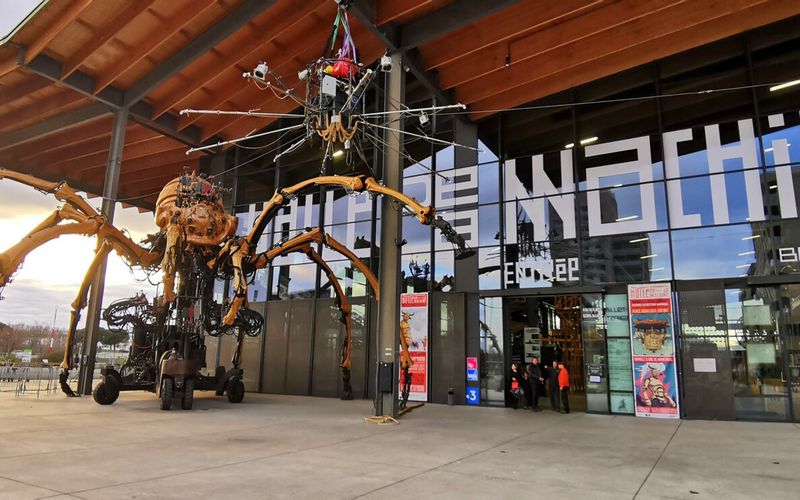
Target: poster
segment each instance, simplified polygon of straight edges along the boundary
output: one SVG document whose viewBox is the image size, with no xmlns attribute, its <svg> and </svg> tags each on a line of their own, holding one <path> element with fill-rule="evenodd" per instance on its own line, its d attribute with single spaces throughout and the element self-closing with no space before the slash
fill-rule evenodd
<svg viewBox="0 0 800 500">
<path fill-rule="evenodd" d="M 428 387 L 428 293 L 423 293 L 401 293 L 400 335 L 404 337 L 407 344 L 412 365 L 409 371 L 411 375 L 411 384 L 409 392 L 409 401 L 427 401 Z M 403 381 L 402 368 L 400 368 L 399 382 L 400 388 L 398 392 L 402 399 L 402 385 Z"/>
<path fill-rule="evenodd" d="M 632 380 L 632 362 L 630 348 L 630 342 L 628 338 L 609 338 L 607 344 L 608 365 L 609 377 L 609 389 L 612 391 L 624 391 L 632 394 L 633 389 Z"/>
<path fill-rule="evenodd" d="M 478 381 L 478 357 L 467 357 L 466 360 L 467 374 L 467 378 L 466 376 L 467 381 Z"/>
<path fill-rule="evenodd" d="M 525 364 L 532 362 L 533 357 L 541 357 L 541 342 L 540 327 L 525 327 L 523 331 L 523 340 L 525 360 Z"/>
<path fill-rule="evenodd" d="M 663 418 L 679 418 L 679 413 L 673 327 L 672 322 L 672 307 L 671 288 L 669 284 L 628 285 L 628 304 L 630 319 L 630 336 L 636 416 Z"/>
</svg>

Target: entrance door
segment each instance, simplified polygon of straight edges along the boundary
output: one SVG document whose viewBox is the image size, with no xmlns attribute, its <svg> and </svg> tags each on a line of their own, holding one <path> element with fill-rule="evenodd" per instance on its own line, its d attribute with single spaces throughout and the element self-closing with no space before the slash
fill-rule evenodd
<svg viewBox="0 0 800 500">
<path fill-rule="evenodd" d="M 506 361 L 506 372 L 510 371 L 511 362 L 523 365 L 530 363 L 534 356 L 538 357 L 543 366 L 550 367 L 553 361 L 563 362 L 569 373 L 571 390 L 570 401 L 571 410 L 585 411 L 586 407 L 586 389 L 584 373 L 584 358 L 581 321 L 581 295 L 563 295 L 559 296 L 536 296 L 505 298 L 504 304 L 508 351 Z M 539 402 L 546 407 L 548 403 L 543 399 Z"/>
<path fill-rule="evenodd" d="M 680 328 L 677 332 L 680 338 L 681 350 L 683 392 L 681 405 L 685 415 L 690 418 L 733 420 L 736 416 L 734 401 L 734 390 L 731 374 L 731 348 L 729 340 L 728 320 L 725 311 L 725 296 L 721 287 L 716 289 L 683 291 L 679 292 Z"/>
<path fill-rule="evenodd" d="M 800 285 L 787 285 L 781 287 L 780 300 L 780 318 L 785 347 L 786 371 L 789 387 L 789 395 L 791 399 L 792 414 L 794 421 L 800 421 Z"/>
</svg>

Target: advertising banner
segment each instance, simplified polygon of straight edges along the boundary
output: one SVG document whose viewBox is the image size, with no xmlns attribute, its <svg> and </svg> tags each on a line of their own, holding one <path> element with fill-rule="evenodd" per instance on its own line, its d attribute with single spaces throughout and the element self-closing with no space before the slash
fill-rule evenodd
<svg viewBox="0 0 800 500">
<path fill-rule="evenodd" d="M 466 357 L 467 377 L 467 381 L 478 381 L 478 357 Z"/>
<path fill-rule="evenodd" d="M 407 344 L 412 365 L 409 371 L 411 375 L 411 384 L 409 392 L 409 401 L 427 401 L 428 389 L 428 293 L 402 293 L 401 300 L 400 335 L 404 338 Z M 403 375 L 401 366 L 398 380 L 400 385 L 399 393 L 402 398 L 402 391 Z"/>
<path fill-rule="evenodd" d="M 636 416 L 663 418 L 679 418 L 677 374 L 675 364 L 674 335 L 672 321 L 672 307 L 671 288 L 669 284 L 628 285 L 628 302 L 630 318 L 630 336 Z"/>
</svg>

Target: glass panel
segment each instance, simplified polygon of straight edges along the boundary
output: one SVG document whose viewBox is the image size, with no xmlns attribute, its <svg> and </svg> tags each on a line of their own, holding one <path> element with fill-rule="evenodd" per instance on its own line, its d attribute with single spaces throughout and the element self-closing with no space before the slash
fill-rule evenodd
<svg viewBox="0 0 800 500">
<path fill-rule="evenodd" d="M 766 224 L 745 224 L 743 225 L 723 226 L 676 231 L 672 233 L 673 249 L 676 279 L 690 279 L 740 277 L 763 275 L 771 273 L 771 246 Z"/>
<path fill-rule="evenodd" d="M 435 252 L 435 263 L 434 290 L 438 291 L 449 292 L 454 290 L 455 276 L 454 266 L 455 268 L 454 252 L 450 251 Z"/>
<path fill-rule="evenodd" d="M 505 399 L 505 367 L 503 347 L 503 321 L 502 298 L 481 298 L 479 304 L 480 338 L 480 355 L 479 364 L 481 396 L 481 402 L 490 405 L 504 405 Z"/>
<path fill-rule="evenodd" d="M 643 282 L 669 280 L 671 276 L 669 237 L 667 232 L 656 232 L 652 233 L 633 233 L 624 235 L 590 238 L 582 241 L 582 250 L 581 273 L 585 283 L 608 283 Z"/>
<path fill-rule="evenodd" d="M 366 277 L 349 261 L 326 262 L 333 272 L 337 279 L 346 296 L 351 297 L 359 297 L 367 295 L 368 287 Z M 320 287 L 318 291 L 318 297 L 323 298 L 336 298 L 336 293 L 328 278 L 327 274 L 321 271 L 321 276 Z M 369 264 L 367 259 L 364 264 Z"/>
<path fill-rule="evenodd" d="M 609 411 L 608 400 L 608 378 L 606 354 L 606 342 L 607 328 L 604 310 L 603 298 L 601 294 L 583 294 L 581 311 L 582 317 L 582 330 L 585 370 L 585 383 L 587 399 L 587 411 L 605 413 Z"/>
<path fill-rule="evenodd" d="M 342 384 L 342 371 L 340 367 L 340 358 L 341 346 L 345 339 L 346 331 L 340 320 L 341 314 L 333 300 L 319 300 L 316 305 L 316 328 L 314 340 L 314 362 L 312 384 L 312 395 L 317 396 L 336 397 L 340 395 Z"/>
<path fill-rule="evenodd" d="M 401 265 L 401 275 L 402 283 L 401 288 L 404 293 L 419 292 L 424 292 L 428 291 L 428 287 L 431 276 L 430 253 L 424 253 L 422 254 L 411 254 L 402 256 Z"/>
<path fill-rule="evenodd" d="M 606 307 L 605 315 L 607 330 L 607 341 L 608 371 L 610 395 L 610 409 L 611 413 L 634 414 L 633 381 L 632 364 L 630 348 L 630 336 L 627 294 L 610 294 L 605 296 Z"/>
<path fill-rule="evenodd" d="M 479 193 L 479 203 L 497 203 L 500 199 L 500 190 L 499 165 L 496 161 L 491 163 L 483 164 L 478 167 Z"/>
<path fill-rule="evenodd" d="M 316 282 L 316 276 L 317 268 L 316 264 L 293 264 L 273 267 L 273 281 L 270 299 L 282 299 L 311 298 L 315 296 Z"/>
<path fill-rule="evenodd" d="M 787 355 L 790 393 L 792 399 L 793 411 L 795 421 L 800 420 L 800 285 L 787 285 L 781 287 L 780 305 L 781 304 L 780 318 L 786 344 L 786 351 Z"/>
<path fill-rule="evenodd" d="M 478 248 L 478 260 L 479 290 L 492 290 L 501 288 L 501 264 L 500 259 L 501 247 L 496 247 Z"/>
<path fill-rule="evenodd" d="M 552 242 L 527 243 L 516 245 L 506 245 L 505 266 L 503 272 L 506 288 L 538 288 L 576 285 L 580 283 L 580 272 L 577 239 Z"/>
<path fill-rule="evenodd" d="M 784 347 L 778 332 L 776 318 L 777 288 L 745 288 L 725 290 L 728 325 L 728 340 L 732 361 L 736 410 L 737 418 L 768 420 L 788 420 L 788 389 L 782 363 Z"/>
</svg>

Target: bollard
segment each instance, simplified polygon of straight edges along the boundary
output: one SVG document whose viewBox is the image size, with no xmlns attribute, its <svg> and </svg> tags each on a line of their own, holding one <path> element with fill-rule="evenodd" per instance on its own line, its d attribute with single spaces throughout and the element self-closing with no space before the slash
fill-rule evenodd
<svg viewBox="0 0 800 500">
<path fill-rule="evenodd" d="M 447 400 L 447 404 L 451 406 L 453 406 L 455 403 L 454 388 L 449 388 L 448 393 Z"/>
</svg>

